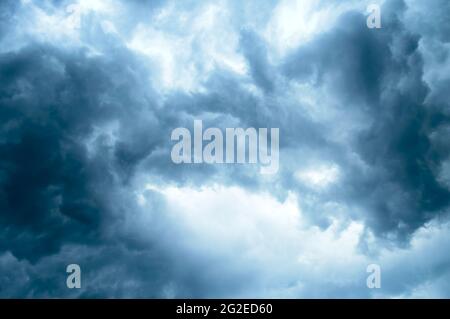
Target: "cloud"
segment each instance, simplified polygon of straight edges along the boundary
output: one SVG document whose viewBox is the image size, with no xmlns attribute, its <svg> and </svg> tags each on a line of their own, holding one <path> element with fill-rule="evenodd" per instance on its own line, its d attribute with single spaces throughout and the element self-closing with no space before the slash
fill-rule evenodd
<svg viewBox="0 0 450 319">
<path fill-rule="evenodd" d="M 447 5 L 441 0 L 425 8 L 417 1 L 385 1 L 382 8 L 382 30 L 367 29 L 364 6 L 356 2 L 282 2 L 230 1 L 191 3 L 110 1 L 2 1 L 0 29 L 0 258 L 0 296 L 31 297 L 446 297 L 450 293 L 444 284 L 449 275 L 445 244 L 448 240 L 449 163 L 448 130 L 448 72 Z M 280 127 L 280 170 L 276 176 L 261 176 L 252 165 L 176 165 L 170 161 L 170 132 L 177 127 L 192 128 L 194 119 L 201 119 L 206 127 Z M 83 273 L 83 289 L 75 291 L 65 288 L 65 265 L 79 262 Z M 365 285 L 367 264 L 379 263 L 383 272 L 383 289 L 371 292 Z M 73 4 L 79 11 L 67 10 Z"/>
<path fill-rule="evenodd" d="M 404 6 L 399 2 L 390 2 L 382 8 L 385 15 L 391 20 L 384 19 L 384 28 L 377 32 L 364 27 L 364 17 L 357 13 L 349 13 L 343 16 L 335 29 L 319 37 L 306 46 L 302 46 L 288 58 L 283 67 L 287 76 L 301 82 L 312 81 L 316 87 L 327 87 L 326 91 L 336 99 L 336 103 L 342 106 L 342 114 L 353 112 L 364 112 L 369 118 L 362 124 L 357 136 L 351 142 L 350 148 L 365 165 L 362 169 L 344 159 L 345 175 L 342 195 L 355 204 L 361 203 L 367 217 L 367 225 L 382 236 L 392 236 L 400 239 L 411 234 L 436 215 L 445 213 L 448 203 L 448 190 L 437 182 L 435 170 L 444 159 L 433 146 L 429 136 L 437 127 L 430 118 L 441 116 L 438 110 L 429 109 L 424 103 L 430 89 L 422 79 L 423 60 L 418 50 L 420 37 L 406 30 L 400 19 Z"/>
</svg>

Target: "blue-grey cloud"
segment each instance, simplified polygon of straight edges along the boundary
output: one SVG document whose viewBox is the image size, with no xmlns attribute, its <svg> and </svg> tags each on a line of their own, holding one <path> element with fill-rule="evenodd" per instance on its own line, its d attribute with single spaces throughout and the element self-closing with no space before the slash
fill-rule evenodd
<svg viewBox="0 0 450 319">
<path fill-rule="evenodd" d="M 350 0 L 342 4 L 304 1 L 306 10 L 325 24 L 310 30 L 296 20 L 285 23 L 296 4 L 272 1 L 261 7 L 259 2 L 190 3 L 114 0 L 101 2 L 78 2 L 79 26 L 68 8 L 73 1 L 5 1 L 0 4 L 0 297 L 295 297 L 450 296 L 444 283 L 450 274 L 446 248 L 450 188 L 448 91 L 449 76 L 448 31 L 450 12 L 446 1 L 435 1 L 424 9 L 420 1 L 387 0 L 382 8 L 382 29 L 367 29 L 365 13 Z M 251 165 L 176 165 L 170 161 L 170 132 L 177 127 L 192 128 L 194 119 L 202 119 L 206 127 L 280 127 L 280 170 L 276 176 L 264 177 Z M 373 292 L 365 287 L 366 265 L 377 261 L 385 272 L 383 290 Z M 83 289 L 73 290 L 65 288 L 65 265 L 78 262 L 83 270 Z M 305 36 L 299 40 L 290 33 L 289 26 Z M 345 260 L 338 259 L 334 251 L 340 250 Z"/>
</svg>

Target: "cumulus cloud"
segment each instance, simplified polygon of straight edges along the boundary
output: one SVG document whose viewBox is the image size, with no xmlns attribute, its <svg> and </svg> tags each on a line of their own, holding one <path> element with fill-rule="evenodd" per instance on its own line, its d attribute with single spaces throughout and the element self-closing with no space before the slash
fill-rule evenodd
<svg viewBox="0 0 450 319">
<path fill-rule="evenodd" d="M 422 1 L 385 0 L 382 6 L 382 29 L 367 29 L 364 1 L 268 1 L 262 7 L 259 1 L 178 2 L 172 1 L 29 1 L 3 1 L 0 5 L 0 297 L 432 297 L 448 297 L 449 261 L 447 257 L 449 188 L 448 102 L 449 64 L 449 4 L 438 0 L 424 7 Z M 206 127 L 280 127 L 280 170 L 275 176 L 262 176 L 254 165 L 175 165 L 170 159 L 170 133 L 176 127 L 192 128 L 194 119 L 201 119 Z M 83 288 L 72 291 L 65 286 L 65 266 L 77 262 L 83 270 Z M 366 289 L 366 266 L 377 262 L 383 269 L 383 289 Z"/>
</svg>

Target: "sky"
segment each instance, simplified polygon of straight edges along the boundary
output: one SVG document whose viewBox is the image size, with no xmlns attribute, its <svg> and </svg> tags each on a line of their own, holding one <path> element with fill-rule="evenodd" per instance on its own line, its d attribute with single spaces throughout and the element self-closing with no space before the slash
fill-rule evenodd
<svg viewBox="0 0 450 319">
<path fill-rule="evenodd" d="M 450 298 L 450 141 L 450 2 L 446 0 L 389 0 L 379 1 L 331 0 L 239 1 L 1 0 L 0 13 L 0 298 Z M 171 159 L 171 131 L 180 127 L 191 129 L 195 120 L 202 120 L 204 127 L 229 128 L 279 128 L 279 169 L 275 174 L 261 175 L 257 164 L 175 164 Z M 74 263 L 81 267 L 81 289 L 68 289 L 66 266 Z M 373 2 L 381 7 L 381 28 L 368 28 L 366 8 Z M 368 264 L 380 265 L 381 288 L 370 289 L 366 283 Z"/>
</svg>

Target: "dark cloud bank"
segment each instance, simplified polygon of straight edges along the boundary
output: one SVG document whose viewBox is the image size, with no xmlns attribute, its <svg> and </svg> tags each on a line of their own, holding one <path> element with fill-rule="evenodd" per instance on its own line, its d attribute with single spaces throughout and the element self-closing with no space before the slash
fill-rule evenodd
<svg viewBox="0 0 450 319">
<path fill-rule="evenodd" d="M 185 254 L 171 245 L 177 230 L 164 215 L 165 205 L 156 193 L 148 192 L 153 217 L 146 237 L 129 227 L 130 217 L 140 209 L 136 203 L 132 187 L 141 174 L 149 173 L 158 181 L 180 185 L 201 185 L 213 181 L 241 185 L 250 189 L 268 189 L 282 199 L 289 190 L 300 194 L 311 191 L 296 184 L 284 154 L 298 150 L 332 159 L 342 170 L 343 182 L 320 195 L 319 202 L 340 202 L 348 208 L 346 218 L 362 221 L 367 231 L 387 245 L 406 247 L 415 231 L 435 219 L 446 220 L 450 198 L 449 185 L 442 181 L 443 167 L 449 156 L 449 113 L 448 90 L 450 77 L 425 79 L 431 68 L 448 60 L 450 12 L 447 1 L 437 1 L 408 26 L 407 5 L 401 1 L 387 1 L 383 8 L 383 29 L 374 31 L 366 28 L 364 15 L 359 12 L 346 12 L 332 29 L 301 45 L 279 63 L 270 63 L 265 41 L 249 28 L 241 28 L 240 50 L 248 63 L 251 82 L 263 92 L 257 96 L 245 89 L 240 79 L 222 69 L 214 70 L 205 81 L 206 93 L 172 92 L 164 97 L 149 84 L 152 68 L 117 40 L 100 33 L 109 54 L 91 57 L 85 49 L 66 49 L 54 44 L 31 40 L 19 49 L 0 53 L 0 297 L 152 297 L 191 296 L 198 297 L 239 295 L 244 289 L 243 280 L 258 281 L 246 273 L 222 272 L 223 280 L 212 281 L 204 272 L 207 264 L 187 255 L 182 267 L 177 260 Z M 204 116 L 207 111 L 219 115 L 208 124 L 224 127 L 234 119 L 245 126 L 281 127 L 281 159 L 280 176 L 276 183 L 269 185 L 234 168 L 174 166 L 169 160 L 171 129 L 181 126 L 191 127 L 193 118 Z M 339 112 L 343 117 L 364 114 L 366 120 L 356 134 L 344 142 L 334 140 L 329 129 L 295 108 L 281 105 L 278 98 L 290 83 L 306 83 L 323 90 L 335 101 Z M 15 30 L 21 8 L 15 1 L 5 1 L 1 6 L 0 38 Z M 65 266 L 73 261 L 83 266 L 86 285 L 80 291 L 71 291 L 65 288 Z M 310 219 L 322 227 L 327 227 L 326 217 L 319 212 Z M 370 245 L 363 237 L 361 246 L 370 251 Z M 114 135 L 104 133 L 107 127 L 113 127 Z M 347 295 L 342 290 L 326 294 Z M 210 260 L 208 264 L 215 268 L 217 261 Z"/>
</svg>

